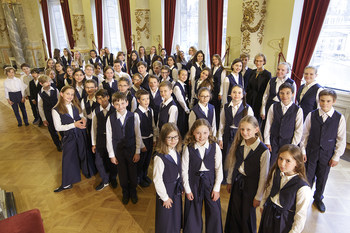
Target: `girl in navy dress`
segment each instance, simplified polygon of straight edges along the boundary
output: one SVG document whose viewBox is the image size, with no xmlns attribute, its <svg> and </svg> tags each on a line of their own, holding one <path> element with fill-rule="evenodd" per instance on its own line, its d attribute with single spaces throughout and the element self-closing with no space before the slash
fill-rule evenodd
<svg viewBox="0 0 350 233">
<path fill-rule="evenodd" d="M 71 86 L 64 86 L 61 90 L 57 104 L 52 110 L 52 114 L 54 125 L 56 130 L 64 133 L 62 140 L 62 146 L 63 150 L 62 159 L 62 185 L 53 191 L 56 192 L 60 192 L 67 189 L 71 189 L 73 185 L 81 180 L 80 171 L 81 168 L 83 174 L 88 178 L 95 174 L 95 170 L 92 158 L 92 155 L 87 149 L 86 119 L 84 117 L 78 100 L 75 94 L 75 89 Z"/>
<path fill-rule="evenodd" d="M 71 66 L 67 66 L 65 75 L 64 76 L 64 82 L 65 86 L 70 85 L 72 85 L 73 81 L 73 73 L 74 71 L 72 67 Z"/>
<path fill-rule="evenodd" d="M 204 54 L 202 50 L 200 50 L 196 52 L 192 60 L 192 67 L 190 68 L 190 72 L 189 85 L 191 85 L 191 90 L 192 90 L 191 94 L 195 93 L 194 92 L 195 83 L 200 77 L 200 75 L 203 69 L 206 67 L 205 62 L 205 58 Z"/>
<path fill-rule="evenodd" d="M 61 58 L 62 63 L 65 69 L 66 68 L 69 66 L 71 66 L 72 59 L 72 55 L 69 49 L 68 48 L 64 48 L 63 52 L 63 56 Z"/>
<path fill-rule="evenodd" d="M 73 81 L 72 86 L 73 86 L 75 90 L 75 94 L 80 102 L 87 95 L 85 90 L 84 85 L 86 80 L 84 71 L 78 68 L 76 68 L 73 73 Z"/>
<path fill-rule="evenodd" d="M 65 73 L 64 68 L 62 63 L 56 62 L 55 65 L 56 77 L 57 85 L 57 89 L 60 90 L 61 90 L 64 85 L 65 85 L 64 83 L 64 79 Z"/>
<path fill-rule="evenodd" d="M 267 233 L 302 232 L 306 220 L 307 210 L 310 202 L 311 190 L 307 181 L 303 157 L 300 148 L 295 145 L 289 144 L 285 144 L 279 151 L 278 159 L 271 169 L 268 177 L 268 181 L 261 205 L 263 208 L 262 217 L 260 222 L 259 233 Z"/>
<path fill-rule="evenodd" d="M 197 104 L 198 102 L 198 90 L 204 87 L 208 88 L 212 93 L 213 87 L 214 89 L 213 78 L 210 68 L 206 67 L 200 72 L 200 76 L 199 79 L 195 81 L 195 85 L 193 89 L 191 90 L 193 91 L 192 94 L 191 106 L 193 106 Z"/>
<path fill-rule="evenodd" d="M 244 87 L 244 83 L 243 78 L 241 73 L 240 73 L 242 69 L 242 62 L 240 59 L 236 59 L 232 62 L 231 67 L 232 72 L 226 77 L 225 78 L 222 87 L 222 99 L 223 105 L 231 101 L 231 96 L 230 96 L 232 88 L 237 85 Z"/>
<path fill-rule="evenodd" d="M 139 62 L 139 56 L 137 51 L 135 50 L 133 50 L 130 55 L 130 59 L 128 63 L 129 68 L 129 72 L 130 76 L 133 76 L 133 74 L 138 73 L 137 63 Z"/>
<path fill-rule="evenodd" d="M 176 58 L 176 63 L 178 70 L 185 69 L 186 71 L 186 65 L 187 63 L 184 52 L 183 51 L 179 51 L 179 53 Z"/>
<path fill-rule="evenodd" d="M 186 136 L 185 143 L 186 147 L 184 148 L 182 160 L 182 175 L 184 187 L 186 195 L 185 201 L 184 220 L 184 233 L 201 233 L 203 229 L 202 215 L 203 201 L 205 206 L 205 232 L 213 232 L 218 233 L 222 232 L 220 192 L 221 183 L 223 179 L 222 160 L 222 156 L 221 151 L 211 130 L 211 126 L 207 120 L 203 119 L 200 119 L 195 122 Z"/>
<path fill-rule="evenodd" d="M 228 207 L 225 228 L 225 232 L 228 233 L 234 232 L 249 233 L 256 232 L 256 208 L 260 205 L 265 187 L 269 169 L 270 154 L 268 149 L 261 141 L 261 135 L 258 122 L 254 116 L 246 116 L 240 121 L 238 131 L 235 137 L 233 145 L 232 145 L 225 164 L 226 169 L 228 169 L 227 186 L 227 191 L 231 193 Z"/>
<path fill-rule="evenodd" d="M 170 70 L 170 71 L 169 75 L 171 79 L 175 82 L 179 81 L 178 80 L 178 71 L 174 56 L 170 55 L 167 60 L 167 65 L 169 66 Z"/>
<path fill-rule="evenodd" d="M 110 66 L 106 66 L 104 69 L 104 80 L 101 84 L 100 90 L 101 89 L 106 89 L 108 92 L 110 98 L 109 99 L 110 103 L 111 102 L 112 96 L 114 93 L 118 91 L 118 83 L 114 78 L 114 71 L 112 67 Z"/>
<path fill-rule="evenodd" d="M 29 124 L 25 106 L 25 93 L 26 85 L 19 79 L 15 77 L 15 69 L 12 67 L 8 67 L 6 68 L 5 69 L 5 75 L 7 75 L 7 79 L 4 82 L 5 97 L 12 108 L 15 114 L 18 123 L 18 127 L 22 127 L 22 121 L 21 117 L 19 113 L 19 109 L 21 110 L 23 118 L 23 120 L 26 126 L 30 125 Z"/>
<path fill-rule="evenodd" d="M 179 152 L 181 149 L 181 137 L 176 124 L 171 123 L 164 124 L 160 133 L 155 155 L 154 160 L 153 177 L 156 193 L 156 206 L 155 229 L 155 233 L 180 233 L 182 218 L 182 195 L 181 165 L 181 158 Z"/>
<path fill-rule="evenodd" d="M 127 66 L 125 62 L 125 53 L 123 51 L 119 51 L 117 55 L 117 59 L 115 60 L 119 60 L 122 61 L 122 70 L 121 68 L 122 72 L 128 73 L 127 72 Z"/>
</svg>

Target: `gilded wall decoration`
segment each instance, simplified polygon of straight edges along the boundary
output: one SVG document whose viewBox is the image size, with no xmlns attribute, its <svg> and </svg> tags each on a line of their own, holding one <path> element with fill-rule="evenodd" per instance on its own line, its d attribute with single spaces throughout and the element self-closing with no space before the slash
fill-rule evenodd
<svg viewBox="0 0 350 233">
<path fill-rule="evenodd" d="M 136 22 L 136 41 L 135 41 L 138 48 L 141 45 L 148 47 L 150 44 L 150 10 L 148 9 L 137 9 L 135 10 Z"/>
<path fill-rule="evenodd" d="M 73 37 L 75 41 L 78 41 L 83 42 L 83 39 L 86 38 L 86 34 L 85 21 L 84 15 L 72 15 L 73 17 Z M 85 40 L 84 41 L 85 43 Z"/>
<path fill-rule="evenodd" d="M 7 29 L 6 20 L 4 19 L 0 19 L 0 37 L 2 40 L 3 42 L 7 36 L 8 38 L 8 33 Z"/>
<path fill-rule="evenodd" d="M 244 0 L 243 3 L 243 17 L 241 25 L 241 33 L 242 37 L 241 52 L 250 54 L 251 50 L 251 46 L 255 42 L 258 42 L 261 46 L 264 35 L 263 35 L 266 12 L 266 0 Z"/>
</svg>

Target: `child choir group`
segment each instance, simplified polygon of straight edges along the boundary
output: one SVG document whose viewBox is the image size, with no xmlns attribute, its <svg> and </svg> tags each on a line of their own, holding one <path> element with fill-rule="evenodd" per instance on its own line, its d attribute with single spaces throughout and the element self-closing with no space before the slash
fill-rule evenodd
<svg viewBox="0 0 350 233">
<path fill-rule="evenodd" d="M 304 71 L 304 83 L 296 93 L 296 83 L 289 78 L 290 68 L 288 63 L 283 62 L 278 65 L 276 76 L 272 78 L 270 72 L 265 69 L 266 59 L 262 53 L 254 57 L 255 70 L 248 68 L 249 55 L 243 54 L 232 62 L 230 73 L 224 69 L 219 54 L 211 57 L 211 69 L 206 66 L 203 52 L 193 47 L 189 49 L 190 60 L 186 61 L 184 53 L 177 47 L 176 54 L 167 56 L 165 48 L 157 55 L 155 46 L 147 56 L 143 45 L 138 52 L 133 50 L 126 65 L 124 52 L 119 52 L 116 58 L 107 48 L 101 49 L 99 57 L 94 49 L 89 52 L 91 57 L 86 65 L 79 52 L 75 52 L 73 57 L 68 49 L 64 49 L 64 55 L 60 58 L 60 51 L 55 50 L 53 59 L 48 59 L 45 74 L 40 74 L 38 69 L 31 69 L 26 63 L 21 66 L 24 75 L 19 79 L 15 77 L 15 68 L 6 67 L 5 96 L 13 109 L 19 126 L 23 126 L 19 108 L 22 112 L 24 124 L 29 125 L 24 103 L 28 97 L 35 118 L 33 123 L 47 126 L 57 150 L 62 151 L 62 182 L 55 192 L 71 189 L 81 178 L 80 171 L 88 178 L 99 172 L 102 181 L 95 189 L 99 191 L 110 185 L 116 189 L 118 174 L 123 196 L 122 204 L 138 203 L 137 186 L 147 187 L 153 182 L 148 176 L 148 167 L 153 157 L 153 180 L 156 191 L 156 232 L 202 232 L 203 228 L 208 232 L 257 232 L 256 219 L 256 208 L 260 207 L 263 212 L 258 232 L 301 232 L 305 224 L 308 206 L 311 198 L 311 186 L 316 183 L 313 204 L 322 212 L 326 211 L 322 199 L 330 167 L 336 166 L 346 147 L 344 116 L 332 108 L 337 94 L 332 90 L 322 88 L 316 81 L 317 69 L 308 65 Z M 230 196 L 225 226 L 221 223 L 220 185 L 225 183 Z M 202 212 L 203 202 L 205 209 L 205 226 L 203 226 Z M 185 196 L 184 211 L 182 203 L 183 192 Z"/>
</svg>

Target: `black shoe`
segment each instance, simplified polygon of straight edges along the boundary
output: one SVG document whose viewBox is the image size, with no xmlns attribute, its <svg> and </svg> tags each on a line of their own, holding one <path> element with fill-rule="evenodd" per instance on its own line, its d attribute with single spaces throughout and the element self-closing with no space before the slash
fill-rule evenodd
<svg viewBox="0 0 350 233">
<path fill-rule="evenodd" d="M 34 125 L 38 125 L 40 122 L 40 118 L 36 118 L 38 119 L 34 119 L 33 123 Z"/>
<path fill-rule="evenodd" d="M 62 152 L 62 148 L 60 144 L 59 146 L 56 146 L 58 152 Z"/>
<path fill-rule="evenodd" d="M 102 190 L 110 184 L 101 182 L 95 189 L 97 190 L 95 191 L 101 191 Z"/>
<path fill-rule="evenodd" d="M 19 122 L 18 127 L 21 127 L 22 125 L 22 123 L 20 123 Z"/>
<path fill-rule="evenodd" d="M 25 126 L 29 126 L 29 123 L 27 122 L 26 121 Z"/>
<path fill-rule="evenodd" d="M 130 198 L 129 195 L 123 195 L 122 202 L 124 205 L 127 205 L 129 201 Z"/>
<path fill-rule="evenodd" d="M 152 182 L 152 180 L 147 176 L 145 176 L 144 179 L 147 183 L 151 184 Z"/>
<path fill-rule="evenodd" d="M 43 122 L 41 120 L 38 125 L 38 127 L 39 127 L 43 126 Z"/>
<path fill-rule="evenodd" d="M 138 201 L 138 197 L 136 193 L 135 195 L 131 196 L 131 200 L 133 204 L 136 204 Z"/>
<path fill-rule="evenodd" d="M 118 184 L 116 178 L 114 178 L 110 180 L 111 187 L 114 189 L 117 188 Z"/>
<path fill-rule="evenodd" d="M 143 187 L 149 187 L 150 185 L 147 181 L 143 180 L 142 179 L 139 183 L 140 186 Z"/>
<path fill-rule="evenodd" d="M 322 200 L 314 200 L 313 205 L 322 213 L 324 213 L 326 209 L 326 208 Z"/>
<path fill-rule="evenodd" d="M 65 187 L 61 186 L 54 190 L 54 192 L 60 192 L 65 190 L 70 189 L 74 186 L 72 185 L 72 184 Z"/>
</svg>

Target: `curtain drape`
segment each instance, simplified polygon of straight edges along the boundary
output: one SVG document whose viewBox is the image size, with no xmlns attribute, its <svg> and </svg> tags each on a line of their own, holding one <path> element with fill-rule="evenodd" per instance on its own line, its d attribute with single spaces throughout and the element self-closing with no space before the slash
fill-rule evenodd
<svg viewBox="0 0 350 233">
<path fill-rule="evenodd" d="M 72 48 L 73 50 L 75 42 L 73 37 L 73 33 L 71 20 L 69 7 L 68 0 L 60 0 L 61 7 L 64 20 L 67 34 L 68 39 L 71 50 Z"/>
<path fill-rule="evenodd" d="M 49 22 L 48 9 L 47 0 L 41 0 L 41 4 L 43 16 L 45 29 L 46 39 L 47 46 L 48 48 L 49 55 L 50 59 L 52 57 L 51 46 L 50 29 Z"/>
<path fill-rule="evenodd" d="M 222 36 L 223 14 L 223 8 L 224 0 L 207 0 L 208 20 L 208 29 L 209 47 L 210 57 L 211 57 L 215 54 L 221 54 L 222 40 Z"/>
<path fill-rule="evenodd" d="M 131 31 L 131 25 L 130 8 L 130 4 L 129 0 L 119 0 L 121 16 L 123 28 L 124 35 L 126 47 L 127 49 L 127 54 L 130 54 L 132 50 Z"/>
<path fill-rule="evenodd" d="M 97 29 L 98 48 L 99 52 L 100 51 L 103 45 L 103 24 L 102 5 L 102 1 L 100 0 L 95 0 L 96 19 Z"/>
<path fill-rule="evenodd" d="M 165 1 L 164 14 L 164 27 L 165 41 L 165 48 L 168 54 L 171 54 L 174 30 L 175 14 L 176 4 L 176 0 L 163 0 Z"/>
<path fill-rule="evenodd" d="M 303 70 L 309 63 L 311 59 L 319 36 L 328 7 L 330 0 L 309 0 L 304 2 L 302 16 L 299 30 L 297 43 L 295 53 L 293 64 L 292 73 L 292 77 L 295 81 L 298 88 L 299 88 L 303 74 Z"/>
</svg>

